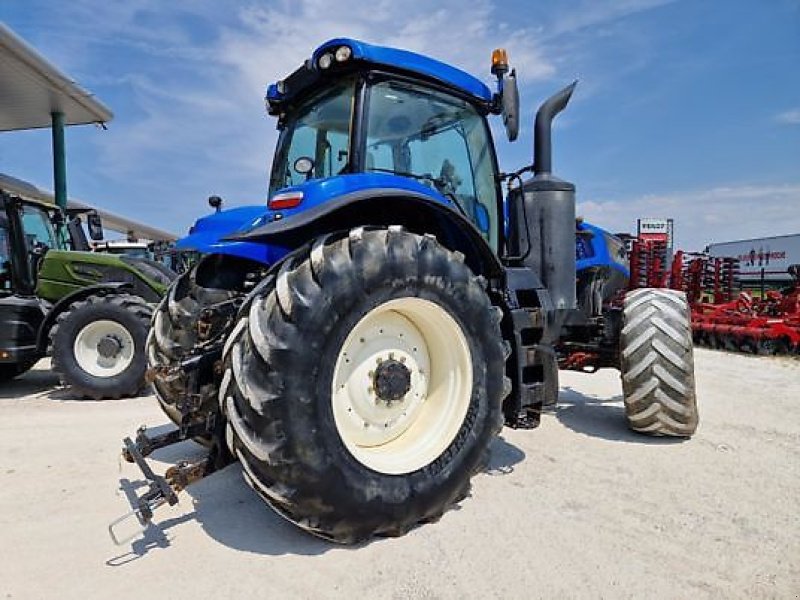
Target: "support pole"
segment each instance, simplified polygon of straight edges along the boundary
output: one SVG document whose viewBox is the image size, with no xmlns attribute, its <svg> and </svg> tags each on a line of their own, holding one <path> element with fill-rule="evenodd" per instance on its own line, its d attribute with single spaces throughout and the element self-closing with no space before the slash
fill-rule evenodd
<svg viewBox="0 0 800 600">
<path fill-rule="evenodd" d="M 65 212 L 67 205 L 66 166 L 64 120 L 64 114 L 60 112 L 51 112 L 52 124 L 52 140 L 53 162 L 54 189 L 56 206 L 57 205 Z"/>
<path fill-rule="evenodd" d="M 55 203 L 60 208 L 61 216 L 66 217 L 67 199 L 66 170 L 65 137 L 64 114 L 60 112 L 51 112 L 52 130 L 53 174 Z M 64 219 L 62 218 L 57 220 L 57 229 L 56 233 L 59 243 L 63 244 L 66 240 L 66 230 L 63 224 Z"/>
</svg>

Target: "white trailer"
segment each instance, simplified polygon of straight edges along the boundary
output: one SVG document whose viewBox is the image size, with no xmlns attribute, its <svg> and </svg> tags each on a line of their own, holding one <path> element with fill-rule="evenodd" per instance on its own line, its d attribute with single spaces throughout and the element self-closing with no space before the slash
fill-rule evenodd
<svg viewBox="0 0 800 600">
<path fill-rule="evenodd" d="M 740 276 L 743 283 L 755 283 L 762 280 L 769 282 L 790 281 L 790 277 L 787 270 L 790 265 L 800 264 L 800 234 L 787 235 L 710 244 L 707 252 L 714 257 L 733 257 L 739 259 L 740 271 Z"/>
</svg>

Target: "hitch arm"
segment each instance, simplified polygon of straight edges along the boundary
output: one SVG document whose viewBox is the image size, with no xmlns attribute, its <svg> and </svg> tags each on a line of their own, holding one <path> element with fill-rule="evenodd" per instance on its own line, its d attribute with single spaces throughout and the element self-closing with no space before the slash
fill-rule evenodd
<svg viewBox="0 0 800 600">
<path fill-rule="evenodd" d="M 123 455 L 125 459 L 137 464 L 149 485 L 147 491 L 138 497 L 133 510 L 114 520 L 108 527 L 109 534 L 116 545 L 122 545 L 143 532 L 152 520 L 154 511 L 163 504 L 174 505 L 178 502 L 178 493 L 191 484 L 214 472 L 219 466 L 214 449 L 205 458 L 193 463 L 183 461 L 168 469 L 163 477 L 154 473 L 142 454 L 137 443 L 126 437 L 124 443 Z M 117 533 L 118 526 L 132 519 L 136 519 L 138 526 L 130 535 L 121 538 Z"/>
<path fill-rule="evenodd" d="M 133 510 L 114 520 L 108 527 L 109 534 L 116 545 L 121 545 L 132 539 L 143 532 L 152 519 L 154 510 L 165 503 L 173 505 L 178 502 L 177 495 L 165 478 L 155 474 L 147 463 L 136 445 L 130 438 L 126 437 L 123 441 L 124 445 L 123 455 L 126 460 L 136 463 L 149 484 L 147 492 L 138 498 Z M 131 534 L 121 539 L 117 534 L 117 529 L 121 524 L 135 518 L 138 522 L 138 528 Z"/>
</svg>

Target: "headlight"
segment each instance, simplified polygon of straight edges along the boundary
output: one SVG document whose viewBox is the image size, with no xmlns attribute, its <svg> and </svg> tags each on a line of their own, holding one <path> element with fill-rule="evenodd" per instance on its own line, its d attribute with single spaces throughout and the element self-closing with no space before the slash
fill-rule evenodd
<svg viewBox="0 0 800 600">
<path fill-rule="evenodd" d="M 344 62 L 350 58 L 352 54 L 352 49 L 348 46 L 340 46 L 335 53 L 335 58 L 337 62 Z"/>
<path fill-rule="evenodd" d="M 332 64 L 334 57 L 332 53 L 326 52 L 318 58 L 318 65 L 320 69 L 328 69 Z"/>
</svg>

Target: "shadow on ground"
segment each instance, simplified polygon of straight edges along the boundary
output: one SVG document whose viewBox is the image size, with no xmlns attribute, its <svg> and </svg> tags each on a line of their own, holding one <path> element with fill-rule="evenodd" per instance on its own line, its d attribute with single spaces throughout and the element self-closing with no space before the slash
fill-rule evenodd
<svg viewBox="0 0 800 600">
<path fill-rule="evenodd" d="M 77 393 L 71 388 L 58 385 L 58 380 L 56 377 L 55 385 L 56 387 L 46 394 L 46 397 L 51 400 L 63 402 L 85 402 L 89 403 L 98 402 L 113 402 L 117 400 L 125 400 L 133 398 L 147 398 L 149 402 L 153 400 L 150 397 L 153 393 L 151 386 L 147 385 L 143 388 L 134 396 L 123 396 L 117 399 L 110 398 L 100 399 L 90 398 Z"/>
<path fill-rule="evenodd" d="M 617 395 L 610 398 L 601 398 L 581 393 L 568 386 L 560 389 L 558 405 L 553 411 L 557 419 L 568 428 L 586 435 L 613 441 L 654 445 L 669 445 L 682 443 L 687 440 L 683 438 L 649 436 L 634 432 L 627 427 L 627 421 L 621 395 Z"/>
<path fill-rule="evenodd" d="M 513 472 L 515 465 L 523 461 L 526 455 L 521 449 L 505 440 L 502 436 L 498 436 L 492 443 L 489 448 L 490 454 L 488 463 L 485 472 L 492 476 L 505 475 Z"/>
<path fill-rule="evenodd" d="M 24 396 L 37 396 L 57 401 L 66 402 L 74 401 L 79 402 L 106 402 L 110 400 L 95 400 L 84 397 L 76 393 L 68 387 L 61 386 L 58 376 L 50 369 L 40 367 L 31 370 L 18 377 L 0 385 L 0 400 L 20 398 Z M 143 397 L 151 395 L 153 391 L 150 385 L 146 385 L 136 397 Z M 50 364 L 41 362 L 39 364 Z"/>
<path fill-rule="evenodd" d="M 240 464 L 233 464 L 194 484 L 181 494 L 181 503 L 192 502 L 194 511 L 180 517 L 159 521 L 158 510 L 155 516 L 155 523 L 148 526 L 142 536 L 130 543 L 130 550 L 107 560 L 106 565 L 118 567 L 137 560 L 153 550 L 168 548 L 171 543 L 171 529 L 190 520 L 196 520 L 207 534 L 217 541 L 233 549 L 273 556 L 286 554 L 307 555 L 318 555 L 335 548 L 357 549 L 366 545 L 381 542 L 381 537 L 355 546 L 343 546 L 322 540 L 304 532 L 272 511 L 243 480 Z M 525 458 L 524 451 L 498 437 L 491 445 L 487 473 L 493 476 L 510 473 L 515 465 Z M 169 462 L 187 458 L 199 458 L 201 447 L 191 442 L 185 442 L 178 445 L 156 451 L 152 456 L 152 466 L 157 473 L 163 473 L 166 467 L 159 461 Z M 122 479 L 119 486 L 131 506 L 135 505 L 137 495 L 147 490 L 145 482 Z M 160 428 L 155 428 L 148 433 L 157 434 Z"/>
<path fill-rule="evenodd" d="M 23 396 L 42 394 L 59 386 L 58 376 L 49 370 L 35 369 L 28 372 L 10 381 L 3 383 L 0 387 L 0 399 L 10 399 L 19 398 Z"/>
<path fill-rule="evenodd" d="M 195 510 L 178 518 L 159 520 L 158 510 L 155 515 L 155 522 L 147 527 L 142 536 L 130 543 L 130 550 L 106 561 L 109 566 L 122 566 L 143 557 L 152 550 L 169 547 L 173 536 L 170 530 L 187 521 L 196 520 L 210 537 L 232 549 L 274 556 L 286 554 L 317 555 L 340 546 L 309 535 L 276 514 L 244 482 L 239 464 L 233 464 L 194 484 L 180 494 L 180 502 L 185 503 L 191 502 Z M 136 494 L 146 491 L 146 484 L 142 481 L 132 482 L 124 478 L 120 483 L 120 488 L 133 506 Z"/>
</svg>

